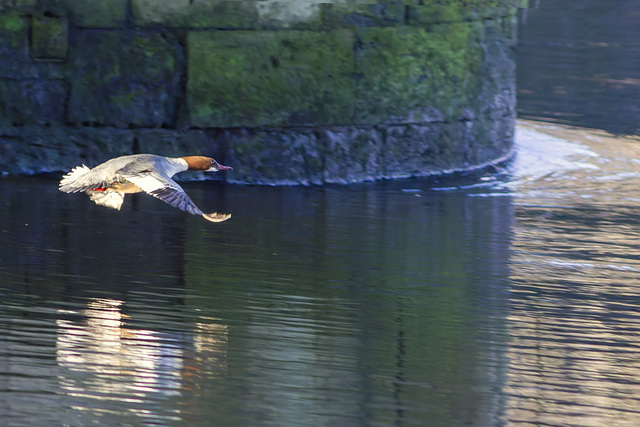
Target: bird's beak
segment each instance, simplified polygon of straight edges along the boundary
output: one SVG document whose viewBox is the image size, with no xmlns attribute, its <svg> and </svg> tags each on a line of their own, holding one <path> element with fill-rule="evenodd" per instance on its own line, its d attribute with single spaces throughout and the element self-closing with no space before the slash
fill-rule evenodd
<svg viewBox="0 0 640 427">
<path fill-rule="evenodd" d="M 220 165 L 218 165 L 218 169 L 216 170 L 220 171 L 233 170 L 233 168 L 228 166 Z"/>
</svg>

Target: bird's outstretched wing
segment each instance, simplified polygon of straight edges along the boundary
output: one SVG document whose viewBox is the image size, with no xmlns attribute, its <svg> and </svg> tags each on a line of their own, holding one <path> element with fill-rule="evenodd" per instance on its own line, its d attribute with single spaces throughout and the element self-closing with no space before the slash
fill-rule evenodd
<svg viewBox="0 0 640 427">
<path fill-rule="evenodd" d="M 195 204 L 178 184 L 171 179 L 155 171 L 148 171 L 146 172 L 140 172 L 130 175 L 124 174 L 123 178 L 134 184 L 146 193 L 163 201 L 177 208 L 194 215 L 205 215 Z"/>
</svg>

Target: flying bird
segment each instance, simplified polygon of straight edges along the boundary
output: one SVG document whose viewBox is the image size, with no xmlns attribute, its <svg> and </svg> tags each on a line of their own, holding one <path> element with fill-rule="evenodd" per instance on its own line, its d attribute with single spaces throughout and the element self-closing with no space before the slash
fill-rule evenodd
<svg viewBox="0 0 640 427">
<path fill-rule="evenodd" d="M 221 165 L 214 159 L 203 156 L 189 156 L 173 158 L 150 154 L 137 154 L 113 158 L 93 168 L 84 165 L 75 167 L 60 180 L 59 190 L 68 193 L 86 192 L 96 204 L 120 210 L 126 194 L 144 192 L 167 203 L 176 208 L 194 215 L 200 215 L 208 221 L 219 222 L 227 220 L 232 215 L 215 213 L 206 214 L 201 211 L 181 187 L 171 178 L 177 173 L 188 170 L 196 170 L 212 172 L 232 170 L 231 167 Z"/>
</svg>

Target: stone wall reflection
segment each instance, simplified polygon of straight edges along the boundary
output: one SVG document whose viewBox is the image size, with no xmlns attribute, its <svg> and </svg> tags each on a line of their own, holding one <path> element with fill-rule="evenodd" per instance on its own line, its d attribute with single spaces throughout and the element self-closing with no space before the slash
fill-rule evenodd
<svg viewBox="0 0 640 427">
<path fill-rule="evenodd" d="M 435 424 L 445 425 L 455 418 L 490 425 L 501 417 L 504 401 L 493 392 L 503 386 L 507 331 L 505 325 L 512 204 L 509 197 L 470 197 L 462 192 L 440 195 L 402 190 L 402 183 L 367 187 L 316 189 L 247 188 L 229 195 L 229 203 L 235 207 L 233 221 L 223 229 L 201 232 L 195 223 L 188 223 L 191 249 L 185 253 L 185 284 L 201 293 L 216 292 L 210 304 L 215 310 L 241 313 L 230 328 L 230 354 L 241 389 L 252 398 L 236 410 L 250 412 L 264 422 L 294 423 L 301 417 L 311 423 L 332 420 L 359 420 L 363 415 L 384 424 L 419 422 L 427 417 Z"/>
<path fill-rule="evenodd" d="M 81 195 L 60 198 L 54 182 L 11 180 L 0 182 L 0 191 L 10 207 L 0 211 L 8 244 L 1 245 L 2 269 L 7 305 L 0 307 L 9 319 L 27 315 L 56 327 L 41 332 L 52 338 L 46 343 L 48 383 L 57 400 L 51 407 L 71 408 L 78 424 L 84 415 L 114 422 L 162 422 L 242 419 L 248 423 L 280 423 L 372 420 L 385 425 L 422 422 L 427 416 L 436 424 L 478 420 L 494 421 L 500 418 L 504 403 L 493 392 L 504 387 L 509 246 L 513 211 L 510 197 L 472 197 L 465 192 L 405 191 L 406 182 L 342 188 L 276 188 L 234 187 L 217 198 L 234 216 L 220 228 L 168 208 L 150 197 L 132 198 L 120 213 L 100 208 Z M 206 205 L 218 190 L 205 183 L 188 188 L 190 196 Z M 21 350 L 7 345 L 6 356 L 0 355 L 0 366 L 25 373 L 30 366 L 9 359 Z M 22 331 L 26 326 L 6 321 L 4 329 Z M 31 228 L 19 224 L 38 224 Z"/>
</svg>

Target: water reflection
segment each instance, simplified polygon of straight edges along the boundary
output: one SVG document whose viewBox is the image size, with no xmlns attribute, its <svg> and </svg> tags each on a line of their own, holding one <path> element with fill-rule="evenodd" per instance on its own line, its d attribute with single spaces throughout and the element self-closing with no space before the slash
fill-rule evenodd
<svg viewBox="0 0 640 427">
<path fill-rule="evenodd" d="M 217 226 L 180 213 L 151 198 L 135 198 L 118 213 L 93 205 L 84 197 L 60 197 L 55 181 L 44 178 L 0 178 L 0 192 L 5 208 L 0 210 L 0 410 L 5 425 L 136 425 L 382 425 L 637 425 L 640 420 L 639 316 L 640 292 L 635 284 L 640 268 L 638 242 L 640 154 L 636 140 L 615 137 L 601 132 L 523 122 L 518 125 L 519 158 L 489 173 L 424 180 L 319 188 L 226 187 L 219 183 L 184 184 L 205 209 L 234 212 L 233 219 Z"/>
<path fill-rule="evenodd" d="M 637 285 L 640 269 L 638 197 L 640 148 L 634 138 L 617 138 L 605 133 L 522 122 L 520 132 L 537 132 L 538 140 L 566 138 L 573 142 L 560 148 L 573 164 L 531 182 L 524 180 L 519 184 L 512 254 L 511 309 L 508 318 L 512 340 L 509 351 L 509 373 L 505 391 L 510 396 L 506 417 L 510 423 L 526 425 L 600 425 L 633 426 L 640 422 L 640 321 L 640 290 Z"/>
<path fill-rule="evenodd" d="M 245 321 L 230 325 L 229 359 L 234 361 L 236 386 L 253 398 L 236 402 L 238 411 L 268 425 L 296 425 L 301 418 L 314 425 L 335 422 L 347 425 L 367 420 L 382 424 L 420 424 L 426 416 L 436 425 L 446 425 L 454 412 L 461 420 L 496 419 L 499 408 L 488 389 L 502 377 L 491 356 L 500 354 L 505 335 L 501 335 L 501 316 L 490 318 L 490 309 L 504 307 L 504 279 L 508 273 L 501 261 L 507 256 L 510 202 L 498 199 L 472 199 L 456 194 L 444 195 L 404 190 L 404 186 L 379 184 L 345 188 L 279 189 L 245 189 L 234 209 L 234 230 L 214 232 L 216 237 L 193 239 L 194 248 L 186 254 L 186 284 L 205 293 L 214 281 L 219 305 L 248 317 Z M 255 212 L 261 212 L 267 226 L 255 228 Z M 217 268 L 212 278 L 211 259 L 226 268 Z M 259 195 L 268 192 L 268 203 Z"/>
<path fill-rule="evenodd" d="M 469 198 L 464 194 L 429 192 L 429 182 L 410 183 L 416 188 L 397 183 L 321 188 L 276 188 L 234 187 L 212 203 L 226 203 L 235 216 L 222 227 L 206 225 L 141 198 L 116 213 L 91 205 L 83 198 L 60 198 L 53 180 L 8 178 L 0 181 L 0 191 L 12 206 L 1 214 L 7 239 L 2 252 L 3 332 L 14 330 L 31 337 L 15 319 L 25 315 L 50 326 L 40 333 L 49 339 L 42 349 L 49 354 L 45 368 L 52 379 L 46 388 L 26 382 L 29 393 L 45 406 L 44 389 L 81 424 L 97 417 L 105 422 L 175 422 L 205 423 L 214 418 L 227 425 L 297 425 L 301 419 L 320 425 L 328 423 L 421 424 L 425 417 L 446 426 L 452 418 L 497 420 L 501 405 L 491 392 L 504 379 L 502 356 L 506 338 L 503 315 L 505 302 L 511 204 L 507 198 Z M 47 422 L 46 416 L 29 406 L 12 405 L 8 415 L 14 424 Z M 29 370 L 11 359 L 22 350 L 8 346 L 0 380 L 13 381 L 16 373 Z M 219 183 L 202 183 L 187 190 L 198 200 L 206 200 L 209 192 L 224 192 Z M 36 190 L 42 194 L 37 203 L 57 207 L 39 220 L 30 197 Z M 2 397 L 20 400 L 16 390 L 9 387 Z M 53 403 L 47 409 L 52 413 L 60 412 Z M 36 344 L 26 338 L 28 349 Z"/>
<path fill-rule="evenodd" d="M 183 387 L 195 388 L 191 372 L 207 367 L 208 376 L 221 375 L 226 367 L 227 327 L 212 322 L 216 319 L 206 319 L 208 323 L 195 323 L 192 346 L 183 342 L 178 337 L 152 330 L 132 329 L 126 325 L 127 315 L 122 313 L 123 301 L 93 298 L 87 304 L 87 308 L 80 312 L 81 322 L 64 319 L 57 319 L 58 333 L 56 347 L 56 357 L 58 365 L 68 369 L 69 373 L 61 380 L 61 389 L 68 395 L 105 400 L 115 400 L 142 403 L 151 395 L 176 396 Z M 189 365 L 185 366 L 185 347 L 193 347 Z M 60 315 L 76 314 L 62 309 Z"/>
<path fill-rule="evenodd" d="M 99 412 L 103 417 L 110 413 L 122 416 L 123 402 L 131 413 L 147 421 L 182 420 L 179 410 L 172 416 L 154 411 L 147 406 L 147 402 L 180 396 L 186 391 L 197 394 L 204 379 L 210 380 L 226 373 L 227 326 L 216 323 L 216 319 L 206 318 L 195 324 L 192 333 L 193 342 L 186 341 L 178 334 L 163 333 L 156 330 L 135 329 L 127 326 L 128 316 L 122 312 L 123 300 L 91 298 L 80 313 L 64 309 L 59 310 L 61 318 L 57 320 L 56 362 L 59 367 L 60 394 L 79 399 L 73 408 L 79 411 Z M 73 320 L 66 319 L 69 315 L 77 319 Z M 117 404 L 109 405 L 110 400 Z"/>
</svg>

